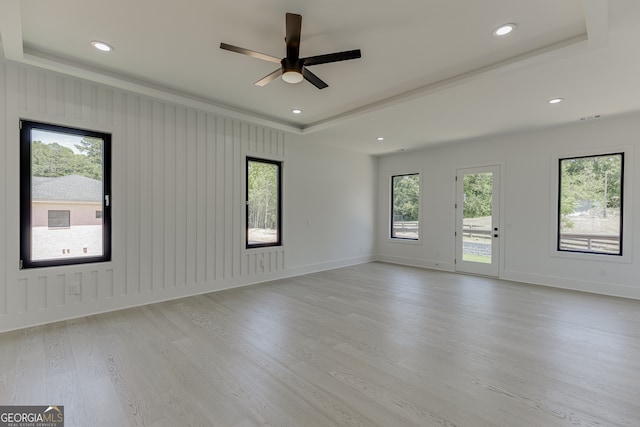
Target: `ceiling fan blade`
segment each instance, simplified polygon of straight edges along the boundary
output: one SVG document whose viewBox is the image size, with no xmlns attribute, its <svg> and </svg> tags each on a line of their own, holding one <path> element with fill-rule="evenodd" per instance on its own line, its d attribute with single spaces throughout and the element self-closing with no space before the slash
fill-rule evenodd
<svg viewBox="0 0 640 427">
<path fill-rule="evenodd" d="M 282 75 L 282 68 L 280 68 L 266 76 L 260 80 L 254 83 L 257 86 L 264 86 L 275 79 Z"/>
<path fill-rule="evenodd" d="M 301 15 L 288 13 L 286 15 L 286 36 L 285 40 L 286 42 L 287 58 L 293 61 L 297 60 L 299 57 L 299 52 L 301 32 L 301 22 L 302 18 Z"/>
<path fill-rule="evenodd" d="M 328 85 L 327 83 L 326 83 L 318 77 L 313 73 L 305 68 L 303 68 L 303 77 L 308 81 L 319 89 L 323 89 L 329 86 Z"/>
<path fill-rule="evenodd" d="M 246 55 L 259 59 L 271 62 L 280 63 L 281 59 L 268 55 L 247 49 L 231 45 L 225 43 L 221 43 L 219 48 L 226 50 Z"/>
<path fill-rule="evenodd" d="M 361 58 L 361 53 L 360 49 L 354 50 L 334 53 L 315 56 L 304 58 L 302 59 L 304 66 L 309 66 L 328 63 Z"/>
</svg>

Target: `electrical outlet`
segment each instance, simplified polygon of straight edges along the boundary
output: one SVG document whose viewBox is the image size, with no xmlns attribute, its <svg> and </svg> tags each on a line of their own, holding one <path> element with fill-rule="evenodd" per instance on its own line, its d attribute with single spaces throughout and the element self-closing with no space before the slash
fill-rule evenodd
<svg viewBox="0 0 640 427">
<path fill-rule="evenodd" d="M 71 295 L 80 295 L 81 291 L 80 287 L 80 283 L 76 282 L 72 283 L 71 283 L 68 288 L 68 294 Z"/>
</svg>

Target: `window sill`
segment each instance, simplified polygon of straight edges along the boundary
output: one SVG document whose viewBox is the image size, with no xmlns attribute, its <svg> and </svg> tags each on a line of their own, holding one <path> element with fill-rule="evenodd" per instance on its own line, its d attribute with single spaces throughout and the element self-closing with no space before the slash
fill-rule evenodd
<svg viewBox="0 0 640 427">
<path fill-rule="evenodd" d="M 422 241 L 419 239 L 412 239 L 392 238 L 387 238 L 387 243 L 403 244 L 414 245 L 422 245 Z"/>
</svg>

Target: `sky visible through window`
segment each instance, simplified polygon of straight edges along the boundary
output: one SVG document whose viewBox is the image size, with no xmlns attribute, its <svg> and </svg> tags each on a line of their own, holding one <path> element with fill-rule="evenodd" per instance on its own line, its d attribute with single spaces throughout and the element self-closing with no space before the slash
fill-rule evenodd
<svg viewBox="0 0 640 427">
<path fill-rule="evenodd" d="M 83 136 L 46 131 L 38 129 L 32 129 L 32 141 L 40 141 L 44 144 L 51 144 L 56 143 L 62 146 L 70 149 L 76 154 L 84 154 L 75 147 L 83 140 Z"/>
</svg>

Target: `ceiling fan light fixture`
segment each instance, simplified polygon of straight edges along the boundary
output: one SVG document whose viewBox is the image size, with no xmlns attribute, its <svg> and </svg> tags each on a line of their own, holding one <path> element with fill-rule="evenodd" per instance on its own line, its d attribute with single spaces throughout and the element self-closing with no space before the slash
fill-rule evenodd
<svg viewBox="0 0 640 427">
<path fill-rule="evenodd" d="M 294 70 L 290 70 L 282 73 L 282 79 L 286 82 L 291 84 L 295 84 L 300 83 L 304 79 L 302 74 L 299 72 Z"/>
<path fill-rule="evenodd" d="M 497 37 L 502 37 L 507 35 L 514 31 L 517 27 L 517 24 L 513 23 L 508 23 L 500 26 L 494 30 L 493 34 Z"/>
</svg>

